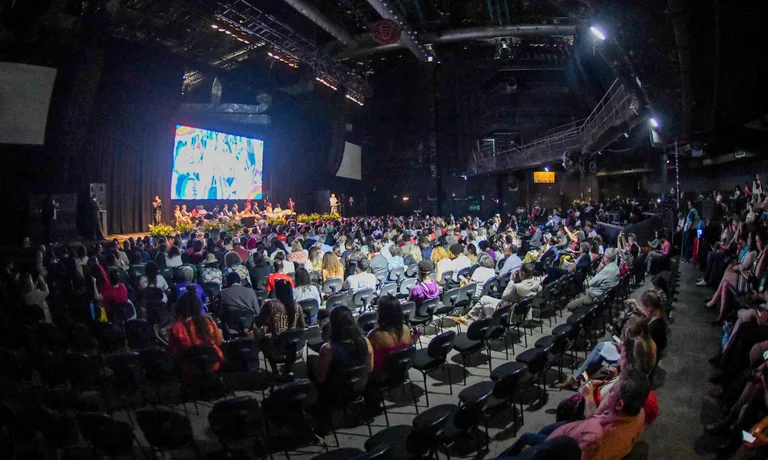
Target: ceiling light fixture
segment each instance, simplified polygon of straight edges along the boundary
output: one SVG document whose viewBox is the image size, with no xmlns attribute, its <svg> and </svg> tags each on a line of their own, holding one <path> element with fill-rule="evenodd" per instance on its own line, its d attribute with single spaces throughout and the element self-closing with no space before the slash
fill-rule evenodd
<svg viewBox="0 0 768 460">
<path fill-rule="evenodd" d="M 649 119 L 649 123 L 651 127 L 656 128 L 660 127 L 658 121 L 654 118 L 653 117 Z"/>
<path fill-rule="evenodd" d="M 344 96 L 347 98 L 361 106 L 365 105 L 364 104 L 362 96 L 357 95 L 357 94 L 348 93 Z"/>
<path fill-rule="evenodd" d="M 334 91 L 338 89 L 333 82 L 333 81 L 330 77 L 324 76 L 322 78 L 318 76 L 315 80 L 330 88 L 334 90 Z"/>
<path fill-rule="evenodd" d="M 594 36 L 598 38 L 599 40 L 603 41 L 606 39 L 606 35 L 598 28 L 596 26 L 592 26 L 591 25 L 590 30 Z"/>
<path fill-rule="evenodd" d="M 213 24 L 210 26 L 214 29 L 218 29 L 219 27 L 218 25 L 214 24 Z"/>
</svg>

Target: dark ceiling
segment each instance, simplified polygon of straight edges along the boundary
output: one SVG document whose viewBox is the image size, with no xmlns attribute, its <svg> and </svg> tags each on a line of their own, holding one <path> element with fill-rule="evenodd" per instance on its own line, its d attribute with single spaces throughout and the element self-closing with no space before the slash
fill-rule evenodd
<svg viewBox="0 0 768 460">
<path fill-rule="evenodd" d="M 491 37 L 439 43 L 434 38 L 450 30 L 517 25 L 575 26 L 577 35 L 587 33 L 588 25 L 597 24 L 609 35 L 605 43 L 596 46 L 593 52 L 604 55 L 617 74 L 638 82 L 656 117 L 661 118 L 666 138 L 697 142 L 722 149 L 740 147 L 742 137 L 755 145 L 762 144 L 767 131 L 744 125 L 767 114 L 768 94 L 760 87 L 768 73 L 768 60 L 763 57 L 767 41 L 758 7 L 759 2 L 734 0 L 389 0 L 387 7 L 415 38 L 422 38 L 421 47 L 435 41 L 425 55 L 435 55 L 434 65 L 449 65 L 453 61 L 498 59 L 501 40 Z M 382 17 L 372 5 L 380 0 L 304 0 L 354 41 L 347 45 L 290 6 L 286 0 L 0 0 L 0 37 L 5 41 L 35 41 L 67 30 L 79 34 L 100 33 L 169 49 L 199 64 L 198 70 L 225 69 L 263 66 L 271 52 L 291 62 L 298 57 L 299 71 L 294 73 L 302 78 L 326 75 L 354 93 L 370 93 L 369 76 L 376 63 L 418 58 L 407 49 L 344 58 L 376 45 L 369 33 L 369 27 Z M 542 47 L 550 52 L 570 55 L 573 34 L 535 35 L 512 40 L 520 55 L 504 56 L 505 60 L 530 59 Z"/>
</svg>

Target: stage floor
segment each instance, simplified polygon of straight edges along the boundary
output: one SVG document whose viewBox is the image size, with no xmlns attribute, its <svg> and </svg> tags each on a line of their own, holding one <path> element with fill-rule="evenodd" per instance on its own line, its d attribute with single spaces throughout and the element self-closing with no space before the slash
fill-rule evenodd
<svg viewBox="0 0 768 460">
<path fill-rule="evenodd" d="M 137 239 L 138 238 L 142 238 L 150 234 L 147 231 L 142 233 L 119 234 L 111 234 L 107 235 L 107 240 L 117 239 L 120 243 L 131 238 Z"/>
</svg>

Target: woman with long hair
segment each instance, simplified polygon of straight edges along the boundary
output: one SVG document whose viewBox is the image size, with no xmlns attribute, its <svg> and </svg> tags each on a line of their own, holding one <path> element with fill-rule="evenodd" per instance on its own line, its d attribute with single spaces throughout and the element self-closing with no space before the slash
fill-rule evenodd
<svg viewBox="0 0 768 460">
<path fill-rule="evenodd" d="M 323 267 L 323 258 L 320 250 L 317 246 L 312 246 L 309 250 L 309 261 L 312 265 L 312 271 L 317 272 L 321 272 Z"/>
<path fill-rule="evenodd" d="M 728 312 L 726 311 L 728 304 L 727 300 L 729 288 L 733 288 L 738 292 L 746 292 L 749 279 L 754 272 L 754 266 L 759 253 L 762 253 L 765 244 L 765 240 L 763 235 L 755 237 L 754 232 L 749 232 L 746 238 L 739 237 L 738 262 L 730 265 L 723 276 L 719 286 L 712 298 L 704 305 L 708 308 L 712 308 L 717 305 L 719 309 L 719 314 L 717 319 L 711 324 L 721 324 L 724 320 Z"/>
<path fill-rule="evenodd" d="M 391 353 L 406 348 L 411 345 L 411 336 L 409 328 L 405 326 L 404 316 L 400 302 L 394 296 L 388 295 L 380 298 L 377 303 L 378 319 L 378 326 L 369 332 L 368 339 L 370 340 L 374 355 L 374 372 L 379 375 L 382 371 L 382 367 L 385 359 Z"/>
<path fill-rule="evenodd" d="M 339 306 L 330 312 L 330 334 L 329 341 L 322 346 L 318 356 L 313 355 L 308 358 L 309 377 L 316 382 L 321 393 L 330 393 L 338 389 L 337 378 L 341 373 L 350 368 L 365 365 L 370 373 L 374 367 L 374 351 L 369 340 L 364 337 L 351 312 L 347 307 Z M 366 382 L 361 382 L 362 386 Z"/>
<path fill-rule="evenodd" d="M 220 346 L 223 341 L 222 333 L 212 318 L 203 314 L 202 304 L 196 294 L 194 286 L 189 285 L 187 289 L 188 295 L 182 295 L 176 307 L 176 320 L 170 328 L 168 344 L 169 351 L 176 359 L 181 369 L 183 375 L 194 375 L 200 372 L 197 368 L 185 366 L 182 358 L 185 350 L 196 345 L 206 344 L 215 349 L 220 361 L 223 361 L 223 355 Z M 219 369 L 219 362 L 213 367 L 214 371 Z"/>
<path fill-rule="evenodd" d="M 323 256 L 323 260 L 321 272 L 323 281 L 334 278 L 341 279 L 344 274 L 344 267 L 334 252 L 328 252 Z"/>
<path fill-rule="evenodd" d="M 450 256 L 447 250 L 441 246 L 438 246 L 433 249 L 431 257 L 431 262 L 435 265 L 437 273 L 436 274 L 438 280 L 442 279 L 443 267 L 450 267 Z"/>
<path fill-rule="evenodd" d="M 287 255 L 287 260 L 294 263 L 297 267 L 302 266 L 308 261 L 308 256 L 303 247 L 300 240 L 296 239 L 291 244 L 291 253 Z"/>
<path fill-rule="evenodd" d="M 164 277 L 159 274 L 159 270 L 157 264 L 153 262 L 149 262 L 146 266 L 145 275 L 140 278 L 139 285 L 139 289 L 143 291 L 150 287 L 154 287 L 160 289 L 163 293 L 163 302 L 167 304 L 168 299 L 166 294 L 170 289 Z"/>
<path fill-rule="evenodd" d="M 294 300 L 298 303 L 302 300 L 309 299 L 314 299 L 318 301 L 318 305 L 322 304 L 320 292 L 318 286 L 312 284 L 309 272 L 304 267 L 300 267 L 296 269 L 295 278 L 295 287 L 293 291 Z"/>
<path fill-rule="evenodd" d="M 274 374 L 278 373 L 275 339 L 284 331 L 297 328 L 302 329 L 306 327 L 303 311 L 299 308 L 294 299 L 291 283 L 285 280 L 279 279 L 275 282 L 274 293 L 276 298 L 266 302 L 260 311 L 255 321 L 262 329 L 263 336 L 260 340 L 260 346 Z M 284 371 L 285 375 L 289 373 L 295 357 L 287 356 Z"/>
</svg>

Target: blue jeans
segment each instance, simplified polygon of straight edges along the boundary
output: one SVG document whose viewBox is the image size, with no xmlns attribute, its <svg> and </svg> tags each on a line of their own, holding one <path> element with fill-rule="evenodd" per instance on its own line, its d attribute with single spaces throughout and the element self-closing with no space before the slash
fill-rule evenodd
<svg viewBox="0 0 768 460">
<path fill-rule="evenodd" d="M 617 361 L 609 361 L 604 357 L 600 354 L 605 346 L 611 342 L 601 342 L 596 345 L 587 357 L 585 361 L 582 365 L 574 374 L 574 376 L 579 376 L 588 369 L 596 366 L 604 362 L 609 362 L 614 363 Z"/>
<path fill-rule="evenodd" d="M 510 448 L 503 452 L 501 456 L 498 457 L 494 460 L 511 460 L 516 458 L 523 450 L 527 446 L 536 446 L 544 443 L 549 435 L 561 426 L 569 422 L 564 421 L 548 425 L 544 427 L 537 433 L 525 433 L 520 436 Z"/>
</svg>

